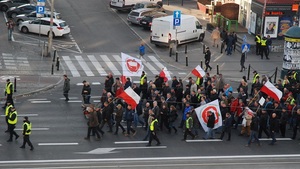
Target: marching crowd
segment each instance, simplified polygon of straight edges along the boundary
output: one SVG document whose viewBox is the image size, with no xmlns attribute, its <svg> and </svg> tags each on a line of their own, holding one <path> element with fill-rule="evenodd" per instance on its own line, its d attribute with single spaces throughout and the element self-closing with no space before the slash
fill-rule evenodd
<svg viewBox="0 0 300 169">
<path fill-rule="evenodd" d="M 220 108 L 223 124 L 221 127 L 215 128 L 215 113 L 209 111 L 207 117 L 207 126 L 208 130 L 203 139 L 215 138 L 215 131 L 221 133 L 220 139 L 223 139 L 224 135 L 228 135 L 227 140 L 231 141 L 231 129 L 237 129 L 240 124 L 242 125 L 240 135 L 248 136 L 249 140 L 246 146 L 249 146 L 255 139 L 260 146 L 259 140 L 264 132 L 268 138 L 272 138 L 271 146 L 277 141 L 275 137 L 279 132 L 282 137 L 287 137 L 286 132 L 287 128 L 293 130 L 292 140 L 296 138 L 297 132 L 300 125 L 300 84 L 295 71 L 289 72 L 283 80 L 279 80 L 273 85 L 283 93 L 282 98 L 278 101 L 271 96 L 259 90 L 268 81 L 268 77 L 261 77 L 255 70 L 252 82 L 248 82 L 246 77 L 242 77 L 239 87 L 235 89 L 225 81 L 222 74 L 211 76 L 208 71 L 203 78 L 194 79 L 190 76 L 188 82 L 185 86 L 183 80 L 174 76 L 171 81 L 166 81 L 164 78 L 157 75 L 154 80 L 147 80 L 147 76 L 144 71 L 140 78 L 140 84 L 133 83 L 130 78 L 123 79 L 115 78 L 110 73 L 106 78 L 102 95 L 100 105 L 94 105 L 89 103 L 91 88 L 88 82 L 83 81 L 84 85 L 82 90 L 82 94 L 84 102 L 84 110 L 88 118 L 88 131 L 86 139 L 90 140 L 90 135 L 95 135 L 99 140 L 104 133 L 103 128 L 106 123 L 109 128 L 108 132 L 112 132 L 117 135 L 120 127 L 125 136 L 135 135 L 137 131 L 136 128 L 139 123 L 145 128 L 145 136 L 143 140 L 147 140 L 150 136 L 149 147 L 153 139 L 157 140 L 157 145 L 160 145 L 160 141 L 157 136 L 157 132 L 177 133 L 179 128 L 183 129 L 184 135 L 182 140 L 186 140 L 188 135 L 193 139 L 197 137 L 201 128 L 195 109 L 208 103 L 215 100 L 219 101 Z M 133 88 L 131 89 L 140 96 L 140 100 L 136 107 L 126 103 L 118 96 L 129 87 Z M 122 125 L 122 121 L 126 122 L 126 129 Z M 264 103 L 260 103 L 261 98 L 265 99 Z M 238 94 L 233 94 L 237 90 Z"/>
</svg>

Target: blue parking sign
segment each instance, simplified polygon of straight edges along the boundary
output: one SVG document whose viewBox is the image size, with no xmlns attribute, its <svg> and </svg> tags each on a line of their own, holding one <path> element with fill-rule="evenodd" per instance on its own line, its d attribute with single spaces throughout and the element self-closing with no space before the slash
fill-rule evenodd
<svg viewBox="0 0 300 169">
<path fill-rule="evenodd" d="M 36 13 L 39 14 L 44 14 L 45 10 L 45 6 L 36 6 Z"/>
<path fill-rule="evenodd" d="M 174 27 L 179 26 L 180 26 L 181 22 L 181 11 L 177 10 L 176 9 L 173 13 L 173 26 L 176 26 Z"/>
</svg>

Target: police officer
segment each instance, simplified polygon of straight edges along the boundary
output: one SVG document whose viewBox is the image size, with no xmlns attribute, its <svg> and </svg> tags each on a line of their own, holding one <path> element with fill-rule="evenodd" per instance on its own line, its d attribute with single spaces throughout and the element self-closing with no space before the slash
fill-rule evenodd
<svg viewBox="0 0 300 169">
<path fill-rule="evenodd" d="M 253 77 L 251 89 L 251 94 L 249 94 L 253 96 L 253 91 L 254 93 L 253 89 L 254 91 L 254 85 L 256 82 L 256 80 L 260 78 L 260 75 L 256 72 L 258 71 L 253 71 L 254 76 Z"/>
<path fill-rule="evenodd" d="M 16 141 L 19 137 L 19 135 L 14 131 L 17 121 L 17 112 L 15 108 L 13 107 L 12 107 L 8 117 L 8 126 L 9 124 L 8 128 L 10 135 L 9 141 L 8 139 L 7 142 L 12 142 L 13 135 L 15 135 L 15 137 Z"/>
<path fill-rule="evenodd" d="M 258 55 L 262 52 L 260 51 L 261 45 L 261 38 L 260 34 L 257 34 L 255 38 L 256 46 L 256 55 Z"/>
<path fill-rule="evenodd" d="M 144 83 L 147 83 L 147 75 L 146 77 L 145 71 L 142 71 L 141 77 L 140 80 L 140 86 L 144 85 Z M 145 80 L 146 80 L 146 81 L 145 82 Z"/>
<path fill-rule="evenodd" d="M 159 146 L 161 144 L 157 136 L 157 131 L 156 133 L 158 126 L 158 121 L 154 114 L 151 115 L 152 121 L 153 122 L 151 122 L 149 127 L 150 131 L 150 135 L 149 144 L 148 142 L 147 146 L 151 146 L 152 141 L 153 139 L 156 140 L 157 144 L 155 145 Z"/>
<path fill-rule="evenodd" d="M 186 115 L 186 119 L 187 118 L 185 123 L 186 125 L 185 131 L 184 134 L 184 138 L 182 139 L 183 141 L 186 140 L 187 136 L 188 135 L 192 136 L 192 140 L 193 138 L 194 140 L 195 136 L 192 132 L 193 123 L 193 119 L 190 114 L 190 113 L 189 111 Z"/>
<path fill-rule="evenodd" d="M 21 147 L 19 147 L 24 149 L 26 144 L 26 143 L 31 147 L 30 150 L 32 151 L 34 148 L 29 138 L 29 136 L 31 133 L 31 127 L 32 123 L 29 122 L 31 121 L 29 121 L 27 116 L 25 116 L 23 120 L 24 124 L 23 122 L 23 143 Z"/>
<path fill-rule="evenodd" d="M 5 95 L 7 98 L 6 97 L 6 102 L 4 106 L 2 107 L 4 110 L 7 105 L 7 102 L 9 102 L 14 106 L 12 95 L 13 95 L 13 83 L 10 82 L 10 79 L 7 79 L 7 82 L 5 88 Z"/>
<path fill-rule="evenodd" d="M 261 49 L 260 53 L 261 55 L 261 59 L 263 59 L 263 55 L 265 54 L 267 60 L 269 60 L 268 55 L 268 51 L 267 40 L 264 36 L 261 40 Z"/>
<path fill-rule="evenodd" d="M 9 115 L 10 112 L 12 107 L 13 107 L 11 103 L 10 102 L 9 100 L 7 103 L 7 105 L 5 109 L 5 114 L 6 120 L 5 118 L 7 125 L 7 131 L 6 129 L 5 133 L 9 132 L 9 125 L 8 121 Z"/>
</svg>

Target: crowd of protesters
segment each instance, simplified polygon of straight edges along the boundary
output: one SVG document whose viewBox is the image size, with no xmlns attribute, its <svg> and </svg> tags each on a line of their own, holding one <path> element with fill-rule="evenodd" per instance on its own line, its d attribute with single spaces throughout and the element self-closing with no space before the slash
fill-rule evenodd
<svg viewBox="0 0 300 169">
<path fill-rule="evenodd" d="M 244 75 L 241 80 L 238 88 L 233 88 L 224 78 L 221 74 L 212 76 L 207 72 L 203 78 L 199 79 L 188 78 L 188 82 L 184 85 L 185 81 L 174 76 L 171 81 L 165 81 L 164 78 L 157 75 L 154 80 L 148 80 L 145 72 L 141 75 L 140 84 L 133 83 L 129 77 L 122 83 L 120 78 L 113 78 L 112 74 L 108 75 L 105 81 L 100 106 L 93 106 L 87 110 L 95 113 L 89 113 L 89 130 L 86 139 L 89 139 L 91 130 L 99 138 L 104 134 L 103 127 L 107 124 L 109 128 L 108 132 L 113 132 L 117 135 L 120 127 L 125 136 L 134 136 L 137 132 L 136 128 L 139 124 L 145 129 L 144 140 L 153 134 L 150 130 L 153 119 L 157 122 L 158 131 L 162 133 L 172 133 L 176 134 L 181 127 L 184 132 L 184 141 L 189 134 L 193 139 L 197 137 L 201 128 L 199 120 L 194 109 L 217 99 L 220 105 L 220 109 L 223 121 L 223 126 L 215 130 L 221 133 L 220 139 L 223 139 L 224 135 L 228 134 L 227 140 L 231 141 L 231 129 L 238 129 L 241 136 L 245 135 L 251 138 L 246 146 L 250 146 L 255 138 L 260 146 L 259 140 L 264 132 L 267 138 L 272 137 L 271 146 L 276 142 L 275 135 L 281 135 L 281 137 L 290 137 L 295 140 L 300 123 L 300 85 L 296 72 L 289 72 L 283 80 L 278 80 L 275 86 L 284 93 L 280 101 L 274 101 L 274 99 L 259 90 L 269 78 L 260 75 L 255 71 L 253 75 L 253 80 L 249 83 Z M 123 100 L 117 97 L 123 91 L 130 86 L 141 98 L 139 104 L 133 109 L 131 105 L 127 105 Z M 215 138 L 214 132 L 213 120 L 209 120 L 215 118 L 210 115 L 207 124 L 211 130 L 202 138 L 206 139 Z M 293 136 L 285 135 L 288 129 L 293 130 Z M 259 102 L 262 97 L 266 99 L 262 105 Z M 126 121 L 126 130 L 122 125 L 122 121 Z M 83 96 L 85 93 L 86 85 L 83 86 Z"/>
</svg>

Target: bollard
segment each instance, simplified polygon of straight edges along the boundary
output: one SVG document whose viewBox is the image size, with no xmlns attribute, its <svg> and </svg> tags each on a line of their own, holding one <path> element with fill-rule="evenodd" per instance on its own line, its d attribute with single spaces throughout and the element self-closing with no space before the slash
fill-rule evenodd
<svg viewBox="0 0 300 169">
<path fill-rule="evenodd" d="M 169 53 L 169 57 L 173 56 L 172 55 L 172 48 L 170 48 Z"/>
<path fill-rule="evenodd" d="M 57 56 L 56 63 L 57 71 L 59 71 L 60 60 L 59 56 Z"/>
<path fill-rule="evenodd" d="M 188 66 L 188 56 L 186 54 L 186 66 Z"/>
<path fill-rule="evenodd" d="M 205 45 L 203 43 L 203 54 L 205 54 Z"/>
<path fill-rule="evenodd" d="M 54 50 L 54 53 L 52 62 L 51 75 L 53 75 L 54 71 L 54 66 L 56 54 L 56 50 Z"/>
<path fill-rule="evenodd" d="M 277 66 L 275 70 L 274 83 L 276 83 L 277 73 L 278 69 Z"/>
<path fill-rule="evenodd" d="M 217 63 L 217 75 L 219 75 L 219 65 Z"/>
<path fill-rule="evenodd" d="M 178 52 L 176 50 L 176 62 L 178 62 Z"/>
<path fill-rule="evenodd" d="M 187 54 L 187 45 L 185 45 L 185 54 Z"/>
<path fill-rule="evenodd" d="M 203 67 L 203 63 L 202 59 L 200 63 L 201 67 L 202 69 Z"/>
<path fill-rule="evenodd" d="M 17 84 L 17 80 L 15 76 L 14 81 L 14 92 L 18 91 L 16 89 Z"/>
<path fill-rule="evenodd" d="M 250 65 L 249 63 L 248 70 L 248 75 L 247 80 L 249 80 L 250 74 Z"/>
</svg>

